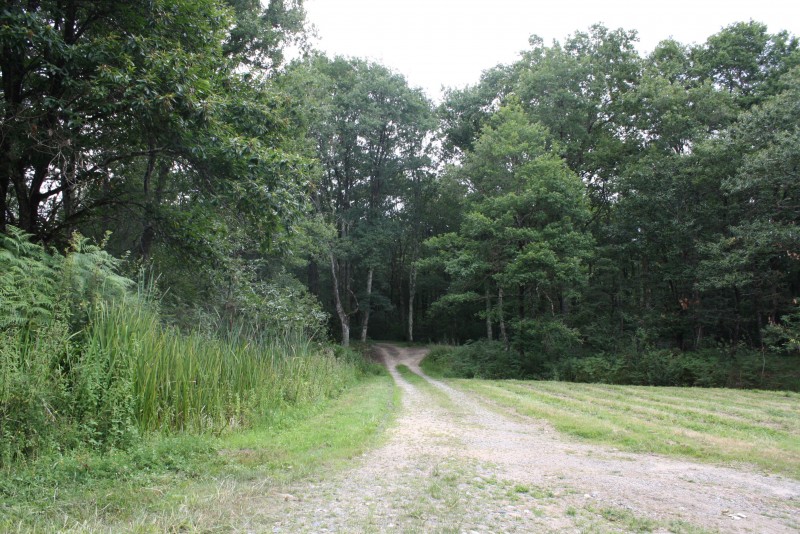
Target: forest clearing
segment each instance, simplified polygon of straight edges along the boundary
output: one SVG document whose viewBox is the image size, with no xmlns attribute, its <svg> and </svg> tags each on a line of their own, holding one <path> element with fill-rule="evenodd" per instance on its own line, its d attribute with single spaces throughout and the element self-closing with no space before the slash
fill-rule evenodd
<svg viewBox="0 0 800 534">
<path fill-rule="evenodd" d="M 123 532 L 519 532 L 795 532 L 800 524 L 800 484 L 797 480 L 799 437 L 796 399 L 755 391 L 749 399 L 736 399 L 737 392 L 671 388 L 617 388 L 624 400 L 600 408 L 586 395 L 587 387 L 573 384 L 512 383 L 475 381 L 440 382 L 423 376 L 418 365 L 427 350 L 382 344 L 376 347 L 401 391 L 399 402 L 383 376 L 317 415 L 269 435 L 262 432 L 229 439 L 218 453 L 224 460 L 174 466 L 149 480 L 102 481 L 102 474 L 95 485 L 67 483 L 63 489 L 71 496 L 45 495 L 37 514 L 18 506 L 15 519 L 2 525 L 6 531 Z M 671 448 L 669 456 L 645 451 L 657 441 L 636 445 L 627 437 L 610 437 L 597 430 L 578 439 L 558 430 L 564 415 L 551 413 L 539 419 L 526 416 L 531 407 L 523 401 L 509 408 L 502 396 L 510 391 L 537 404 L 541 395 L 557 395 L 565 403 L 581 404 L 577 412 L 590 419 L 598 409 L 620 426 L 642 427 L 642 419 L 661 426 L 663 419 L 643 415 L 641 396 L 677 410 L 701 410 L 705 402 L 722 402 L 731 404 L 729 416 L 754 421 L 765 431 L 784 432 L 785 462 L 770 468 L 772 450 L 755 448 L 743 456 L 727 425 L 695 418 L 691 429 L 678 419 L 662 433 L 701 435 L 717 449 L 699 459 L 691 448 Z M 642 406 L 639 412 L 630 413 L 632 405 Z"/>
<path fill-rule="evenodd" d="M 800 37 L 757 20 L 770 0 L 752 5 L 754 16 L 728 21 L 739 4 L 690 19 L 725 23 L 685 42 L 656 28 L 646 50 L 637 29 L 592 23 L 556 39 L 537 35 L 543 17 L 522 20 L 524 1 L 482 11 L 462 2 L 460 13 L 502 33 L 531 24 L 514 56 L 488 64 L 471 83 L 428 92 L 388 63 L 318 48 L 310 0 L 6 0 L 0 10 L 0 532 L 337 531 L 797 531 L 800 457 Z M 424 21 L 467 38 L 467 45 L 492 46 L 441 2 L 426 2 L 427 19 L 401 0 L 368 3 L 381 22 L 402 31 L 380 33 L 378 44 L 397 38 L 403 50 Z M 448 41 L 446 54 L 425 50 L 419 61 L 452 65 L 457 51 Z M 792 3 L 773 11 L 790 25 Z M 553 4 L 554 15 L 573 21 L 574 14 Z M 327 15 L 343 16 L 345 0 Z"/>
</svg>

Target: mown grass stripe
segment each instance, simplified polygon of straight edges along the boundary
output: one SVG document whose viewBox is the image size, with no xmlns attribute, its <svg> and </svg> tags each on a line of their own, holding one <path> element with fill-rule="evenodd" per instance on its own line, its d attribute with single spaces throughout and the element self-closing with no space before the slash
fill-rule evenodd
<svg viewBox="0 0 800 534">
<path fill-rule="evenodd" d="M 743 417 L 732 416 L 724 412 L 697 409 L 688 407 L 682 401 L 681 406 L 661 400 L 651 400 L 645 397 L 637 396 L 634 400 L 620 391 L 604 390 L 602 395 L 587 390 L 583 393 L 570 392 L 571 398 L 592 403 L 594 405 L 606 406 L 614 410 L 623 410 L 640 415 L 643 420 L 652 417 L 662 420 L 673 420 L 683 423 L 686 427 L 698 430 L 702 430 L 709 425 L 715 425 L 725 428 L 733 435 L 765 434 L 770 437 L 778 439 L 785 436 L 786 432 L 779 429 L 772 428 Z M 534 392 L 538 387 L 524 383 L 508 382 L 508 388 L 521 387 Z M 621 407 L 620 402 L 625 403 Z"/>
<path fill-rule="evenodd" d="M 718 394 L 713 390 L 697 389 L 664 388 L 640 387 L 634 387 L 632 394 L 645 398 L 661 399 L 667 402 L 677 402 L 695 404 L 717 410 L 721 409 L 739 411 L 750 414 L 763 414 L 765 409 L 776 410 L 787 418 L 794 418 L 800 414 L 800 405 L 793 407 L 784 400 L 798 397 L 780 395 L 773 401 L 768 397 L 754 397 L 746 396 L 740 400 L 740 390 L 722 390 L 723 394 Z M 759 402 L 759 409 L 753 409 L 753 402 Z M 677 389 L 683 393 L 672 392 L 673 389 Z"/>
<path fill-rule="evenodd" d="M 489 393 L 492 398 L 504 401 L 507 406 L 514 408 L 520 408 L 520 412 L 524 415 L 544 418 L 552 422 L 557 420 L 559 425 L 553 424 L 559 429 L 583 437 L 591 437 L 602 434 L 607 431 L 614 432 L 624 432 L 625 428 L 598 419 L 592 420 L 586 425 L 583 417 L 579 415 L 579 411 L 570 411 L 552 402 L 545 402 L 533 404 L 525 397 L 525 393 L 511 390 L 487 382 L 467 380 L 458 380 L 454 382 L 460 387 L 479 393 Z"/>
<path fill-rule="evenodd" d="M 626 386 L 615 386 L 611 391 L 605 387 L 577 387 L 573 384 L 508 381 L 496 382 L 472 380 L 455 380 L 453 384 L 477 393 L 521 414 L 547 420 L 559 431 L 593 441 L 605 443 L 636 452 L 651 452 L 690 457 L 712 461 L 753 463 L 771 471 L 783 472 L 797 477 L 800 473 L 800 433 L 775 430 L 772 419 L 765 414 L 761 425 L 750 424 L 740 429 L 736 428 L 735 421 L 727 420 L 722 424 L 715 420 L 687 420 L 695 414 L 680 405 L 681 397 L 673 405 L 663 402 L 639 407 L 642 400 L 635 395 L 625 398 Z M 606 399 L 600 398 L 610 391 L 615 392 Z M 684 391 L 689 395 L 697 391 L 689 388 Z"/>
<path fill-rule="evenodd" d="M 800 403 L 793 411 L 784 399 L 795 399 L 800 401 L 800 395 L 786 392 L 757 392 L 742 390 L 662 387 L 644 386 L 626 386 L 598 384 L 569 383 L 571 391 L 581 389 L 593 392 L 597 390 L 612 391 L 624 391 L 626 395 L 649 396 L 663 397 L 668 400 L 673 399 L 681 401 L 703 399 L 709 404 L 720 406 L 720 402 L 724 400 L 724 405 L 748 410 L 752 408 L 754 399 L 758 401 L 761 406 L 787 410 L 791 413 L 800 414 Z M 560 391 L 565 383 L 544 381 L 535 383 L 539 387 L 544 389 L 551 387 Z M 691 391 L 691 395 L 686 393 Z"/>
<path fill-rule="evenodd" d="M 754 409 L 751 401 L 747 410 L 740 408 L 732 407 L 727 403 L 721 403 L 717 401 L 713 404 L 708 403 L 700 404 L 699 410 L 702 417 L 704 411 L 712 416 L 744 421 L 757 427 L 762 427 L 765 410 L 770 416 L 770 427 L 781 426 L 783 431 L 790 432 L 796 429 L 800 431 L 800 411 L 785 403 L 782 410 L 766 409 Z M 626 399 L 633 396 L 640 402 L 657 403 L 672 410 L 678 405 L 688 410 L 697 405 L 689 395 L 703 395 L 706 390 L 690 389 L 684 389 L 684 396 L 674 395 L 663 396 L 658 394 L 658 388 L 646 388 L 631 386 L 588 386 L 580 389 L 584 395 L 595 399 L 604 398 L 596 393 L 601 390 L 605 397 L 613 396 L 618 399 Z M 554 389 L 549 387 L 546 382 L 532 382 L 538 390 L 557 391 L 558 386 Z M 570 383 L 570 391 L 573 396 L 578 388 L 573 388 Z M 647 394 L 648 390 L 652 390 L 652 394 Z"/>
<path fill-rule="evenodd" d="M 645 425 L 658 427 L 665 423 L 671 426 L 679 426 L 687 430 L 698 431 L 698 439 L 712 427 L 720 437 L 729 438 L 750 442 L 757 441 L 763 445 L 780 449 L 790 454 L 797 454 L 798 443 L 787 434 L 765 426 L 750 425 L 746 427 L 738 428 L 727 421 L 707 417 L 700 422 L 692 418 L 692 412 L 688 412 L 675 406 L 665 406 L 668 412 L 660 411 L 653 408 L 644 408 L 637 405 L 621 404 L 595 397 L 581 397 L 577 395 L 573 398 L 580 402 L 591 403 L 595 411 L 594 416 L 606 419 L 618 419 L 617 412 L 624 412 L 627 418 L 633 418 L 631 425 L 641 426 Z M 509 383 L 505 387 L 512 389 L 526 386 Z M 607 410 L 597 410 L 598 405 L 606 406 Z M 535 391 L 526 390 L 534 395 Z M 572 403 L 573 408 L 577 405 Z"/>
</svg>

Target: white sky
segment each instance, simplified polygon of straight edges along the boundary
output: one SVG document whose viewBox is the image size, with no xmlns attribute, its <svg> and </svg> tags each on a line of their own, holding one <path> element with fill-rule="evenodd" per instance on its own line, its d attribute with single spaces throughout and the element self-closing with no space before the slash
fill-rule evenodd
<svg viewBox="0 0 800 534">
<path fill-rule="evenodd" d="M 519 51 L 528 48 L 528 38 L 532 33 L 543 37 L 546 44 L 599 22 L 614 30 L 620 27 L 639 31 L 639 51 L 646 54 L 661 40 L 671 36 L 684 44 L 701 43 L 724 27 L 734 22 L 754 20 L 767 24 L 770 33 L 785 30 L 800 36 L 800 3 L 796 0 L 731 0 L 727 1 L 685 0 L 652 1 L 638 0 L 306 0 L 305 5 L 309 21 L 316 26 L 319 37 L 317 47 L 332 55 L 356 56 L 376 61 L 406 76 L 411 86 L 423 88 L 430 97 L 439 99 L 441 86 L 460 87 L 477 82 L 482 71 L 501 63 L 510 63 L 516 59 Z"/>
</svg>

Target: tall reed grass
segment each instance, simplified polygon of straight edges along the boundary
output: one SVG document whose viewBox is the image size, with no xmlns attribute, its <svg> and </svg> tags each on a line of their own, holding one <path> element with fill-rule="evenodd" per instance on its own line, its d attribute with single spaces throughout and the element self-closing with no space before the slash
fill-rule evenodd
<svg viewBox="0 0 800 534">
<path fill-rule="evenodd" d="M 157 311 L 146 302 L 130 300 L 97 304 L 84 330 L 70 337 L 61 321 L 32 335 L 22 332 L 0 332 L 0 435 L 0 467 L 49 451 L 85 446 L 102 449 L 127 447 L 144 434 L 156 432 L 215 432 L 252 426 L 279 414 L 288 407 L 307 405 L 335 396 L 358 380 L 365 368 L 360 355 L 335 353 L 333 349 L 298 336 L 248 338 L 244 331 L 222 337 L 199 331 L 186 333 L 162 323 Z"/>
<path fill-rule="evenodd" d="M 358 367 L 355 361 L 335 357 L 332 351 L 299 336 L 286 335 L 280 339 L 265 336 L 253 338 L 240 331 L 221 339 L 202 332 L 183 333 L 172 327 L 162 326 L 157 312 L 141 304 L 118 304 L 99 308 L 87 333 L 85 354 L 111 355 L 115 361 L 106 366 L 109 374 L 117 374 L 119 381 L 131 381 L 134 420 L 139 431 L 171 430 L 210 431 L 246 426 L 288 405 L 311 403 L 335 395 L 357 379 Z"/>
<path fill-rule="evenodd" d="M 125 447 L 147 432 L 214 432 L 251 425 L 289 406 L 313 403 L 336 394 L 357 380 L 362 368 L 356 356 L 337 354 L 329 347 L 311 342 L 305 332 L 251 325 L 223 333 L 198 329 L 189 333 L 164 324 L 152 294 L 117 274 L 118 261 L 77 235 L 66 257 L 29 242 L 25 233 L 16 231 L 0 236 L 0 466 L 7 466 L 48 451 L 87 446 L 95 448 Z"/>
</svg>

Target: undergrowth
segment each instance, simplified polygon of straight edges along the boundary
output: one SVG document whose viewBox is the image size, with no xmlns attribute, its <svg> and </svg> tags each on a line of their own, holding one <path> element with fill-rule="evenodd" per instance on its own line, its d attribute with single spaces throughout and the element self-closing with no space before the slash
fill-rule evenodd
<svg viewBox="0 0 800 534">
<path fill-rule="evenodd" d="M 145 288 L 118 274 L 119 262 L 97 246 L 76 235 L 65 256 L 31 243 L 24 234 L 11 228 L 9 235 L 0 235 L 0 469 L 8 469 L 41 456 L 76 449 L 107 451 L 130 448 L 150 432 L 219 433 L 229 429 L 246 428 L 286 408 L 312 404 L 337 395 L 369 370 L 360 355 L 314 343 L 301 333 L 236 330 L 222 334 L 199 330 L 183 331 L 162 324 L 158 303 Z"/>
<path fill-rule="evenodd" d="M 295 480 L 345 466 L 349 460 L 380 441 L 399 404 L 398 391 L 383 368 L 372 368 L 369 375 L 337 398 L 301 406 L 291 406 L 264 419 L 251 428 L 228 432 L 221 435 L 180 433 L 172 434 L 150 434 L 125 450 L 113 449 L 102 454 L 89 450 L 75 450 L 60 454 L 49 454 L 20 466 L 16 470 L 0 472 L 0 532 L 44 532 L 67 531 L 90 532 L 179 532 L 194 524 L 189 530 L 216 532 L 232 530 L 225 514 L 236 514 L 236 505 L 244 493 L 262 494 Z M 218 503 L 214 513 L 208 514 L 208 502 Z M 220 495 L 221 488 L 231 488 L 230 495 Z M 220 504 L 220 499 L 230 499 L 226 504 Z"/>
<path fill-rule="evenodd" d="M 461 346 L 438 345 L 433 347 L 421 364 L 421 368 L 430 376 L 446 378 L 528 379 L 631 385 L 708 387 L 749 388 L 800 391 L 800 355 L 788 353 L 763 352 L 742 348 L 734 352 L 727 348 L 713 348 L 690 352 L 662 349 L 654 349 L 628 353 L 565 357 L 543 363 L 535 352 L 521 354 L 515 349 L 507 350 L 501 342 L 480 341 Z"/>
<path fill-rule="evenodd" d="M 126 521 L 136 508 L 170 506 L 169 494 L 180 500 L 182 486 L 194 480 L 213 480 L 218 476 L 250 476 L 256 467 L 264 476 L 276 476 L 286 470 L 272 461 L 281 455 L 294 465 L 319 465 L 311 451 L 326 448 L 320 462 L 354 453 L 375 436 L 392 410 L 391 403 L 366 406 L 370 399 L 392 397 L 392 385 L 384 369 L 355 351 L 315 342 L 302 328 L 278 328 L 270 323 L 238 326 L 224 330 L 209 328 L 180 329 L 166 322 L 151 288 L 119 275 L 120 262 L 99 247 L 76 235 L 65 255 L 30 242 L 25 234 L 12 228 L 7 235 L 0 235 L 0 530 L 91 530 L 86 524 Z M 321 414 L 337 398 L 337 412 Z M 274 304 L 285 310 L 290 303 L 284 299 Z M 250 439 L 244 455 L 236 452 Z M 254 463 L 253 450 L 264 451 Z M 364 398 L 351 396 L 360 391 Z"/>
</svg>

